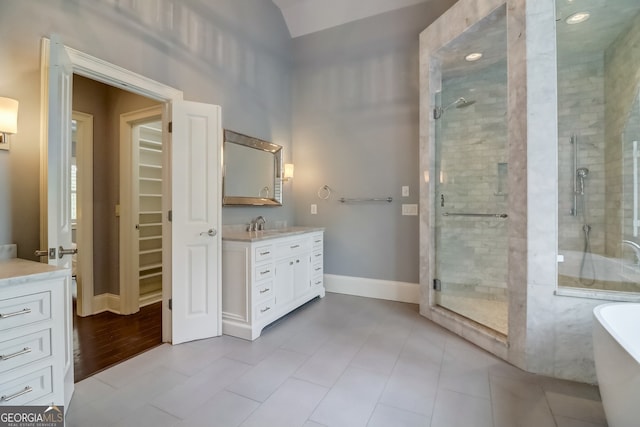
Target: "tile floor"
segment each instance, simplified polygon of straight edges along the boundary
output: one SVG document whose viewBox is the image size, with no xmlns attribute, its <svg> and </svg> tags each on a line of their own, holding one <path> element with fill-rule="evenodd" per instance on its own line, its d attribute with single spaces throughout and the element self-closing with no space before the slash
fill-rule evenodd
<svg viewBox="0 0 640 427">
<path fill-rule="evenodd" d="M 607 426 L 597 387 L 537 376 L 520 371 L 461 339 L 420 316 L 416 305 L 328 293 L 323 300 L 315 300 L 264 330 L 262 337 L 253 342 L 226 336 L 174 346 L 163 345 L 78 383 L 67 416 L 67 426 L 211 426 L 308 427 L 331 426 L 512 427 L 592 427 Z"/>
</svg>

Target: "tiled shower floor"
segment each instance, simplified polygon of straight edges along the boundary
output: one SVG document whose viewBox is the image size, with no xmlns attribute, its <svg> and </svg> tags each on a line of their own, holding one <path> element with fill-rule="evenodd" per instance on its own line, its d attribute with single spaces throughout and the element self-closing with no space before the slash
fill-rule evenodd
<svg viewBox="0 0 640 427">
<path fill-rule="evenodd" d="M 508 335 L 508 301 L 492 299 L 485 299 L 480 296 L 476 297 L 464 296 L 452 294 L 441 293 L 438 295 L 439 301 L 439 305 L 466 317 L 505 335 Z"/>
</svg>

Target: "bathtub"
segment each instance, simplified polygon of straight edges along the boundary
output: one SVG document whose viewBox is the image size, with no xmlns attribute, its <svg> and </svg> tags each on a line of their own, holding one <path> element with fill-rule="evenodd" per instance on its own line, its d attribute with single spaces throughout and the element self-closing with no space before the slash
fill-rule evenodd
<svg viewBox="0 0 640 427">
<path fill-rule="evenodd" d="M 640 303 L 611 303 L 594 307 L 593 342 L 596 371 L 604 408 L 609 427 L 637 427 L 640 423 Z"/>
<path fill-rule="evenodd" d="M 595 254 L 590 254 L 587 259 L 587 264 L 584 272 L 587 279 L 593 278 L 592 264 L 595 271 L 595 283 L 591 284 L 584 284 L 580 282 L 580 276 L 583 253 L 579 251 L 560 251 L 563 260 L 558 262 L 558 285 L 562 287 L 581 288 L 609 291 L 628 292 L 640 292 L 640 268 L 625 259 L 611 258 Z"/>
</svg>

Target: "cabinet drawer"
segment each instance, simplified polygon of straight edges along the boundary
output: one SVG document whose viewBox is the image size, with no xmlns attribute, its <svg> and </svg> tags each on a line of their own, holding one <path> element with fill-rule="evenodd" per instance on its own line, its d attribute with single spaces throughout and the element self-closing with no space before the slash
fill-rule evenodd
<svg viewBox="0 0 640 427">
<path fill-rule="evenodd" d="M 254 305 L 254 319 L 257 320 L 271 316 L 274 310 L 275 302 L 275 298 L 271 298 L 263 302 Z"/>
<path fill-rule="evenodd" d="M 316 264 L 318 263 L 322 264 L 323 262 L 323 251 L 321 250 L 315 250 L 312 254 L 311 260 L 312 264 Z"/>
<path fill-rule="evenodd" d="M 49 291 L 13 298 L 0 301 L 0 330 L 6 330 L 14 327 L 26 325 L 51 318 L 51 295 Z"/>
<path fill-rule="evenodd" d="M 311 251 L 311 240 L 308 238 L 303 238 L 305 239 L 293 240 L 282 244 L 278 244 L 276 248 L 276 254 L 278 258 L 282 258 L 286 257 L 293 256 L 307 252 Z"/>
<path fill-rule="evenodd" d="M 0 372 L 4 372 L 27 364 L 34 361 L 47 357 L 51 355 L 51 329 L 47 328 L 27 335 L 19 335 L 13 338 L 0 342 Z"/>
<path fill-rule="evenodd" d="M 323 285 L 323 276 L 314 276 L 311 281 L 311 285 L 312 287 L 321 286 Z"/>
<path fill-rule="evenodd" d="M 321 263 L 316 263 L 312 265 L 311 273 L 312 277 L 321 276 L 323 275 L 323 264 Z"/>
<path fill-rule="evenodd" d="M 254 272 L 254 281 L 257 281 L 270 278 L 273 277 L 274 268 L 273 264 L 264 264 L 259 266 L 255 267 Z"/>
<path fill-rule="evenodd" d="M 321 234 L 317 235 L 312 236 L 312 246 L 313 250 L 322 249 L 323 247 L 323 235 Z"/>
<path fill-rule="evenodd" d="M 269 244 L 267 245 L 261 245 L 254 248 L 254 259 L 256 262 L 260 262 L 268 260 L 272 258 L 273 254 L 273 245 Z"/>
<path fill-rule="evenodd" d="M 45 396 L 53 392 L 52 377 L 52 366 L 45 366 L 47 367 L 31 372 L 26 369 L 16 372 L 14 376 L 3 381 L 0 385 L 0 405 L 22 405 L 27 404 Z"/>
<path fill-rule="evenodd" d="M 259 302 L 267 298 L 271 298 L 273 295 L 273 281 L 265 281 L 259 283 L 254 286 L 252 294 L 252 300 L 255 304 L 255 302 Z"/>
</svg>

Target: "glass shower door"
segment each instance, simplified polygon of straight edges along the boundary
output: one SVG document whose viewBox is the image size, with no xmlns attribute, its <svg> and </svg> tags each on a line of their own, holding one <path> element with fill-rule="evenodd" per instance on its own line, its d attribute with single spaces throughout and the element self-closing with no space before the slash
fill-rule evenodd
<svg viewBox="0 0 640 427">
<path fill-rule="evenodd" d="M 442 74 L 441 92 L 437 95 L 433 118 L 435 122 L 435 187 L 434 202 L 435 222 L 434 226 L 435 252 L 434 286 L 436 290 L 436 304 L 501 333 L 507 335 L 508 329 L 508 225 L 507 206 L 508 202 L 507 101 L 506 25 L 504 8 L 500 8 L 476 30 L 467 47 L 464 40 L 456 40 L 455 46 L 439 51 Z M 493 47 L 491 58 L 482 59 L 473 65 L 459 60 L 460 51 L 479 51 L 475 41 L 485 39 L 478 34 L 485 34 Z"/>
<path fill-rule="evenodd" d="M 459 139 L 449 138 L 437 139 L 438 172 L 436 185 L 435 254 L 436 303 L 441 306 L 506 335 L 507 331 L 507 262 L 508 256 L 506 200 L 508 196 L 506 192 L 507 163 L 503 160 L 506 155 L 506 136 L 501 143 L 495 137 L 490 145 L 477 143 L 478 136 Z"/>
</svg>

